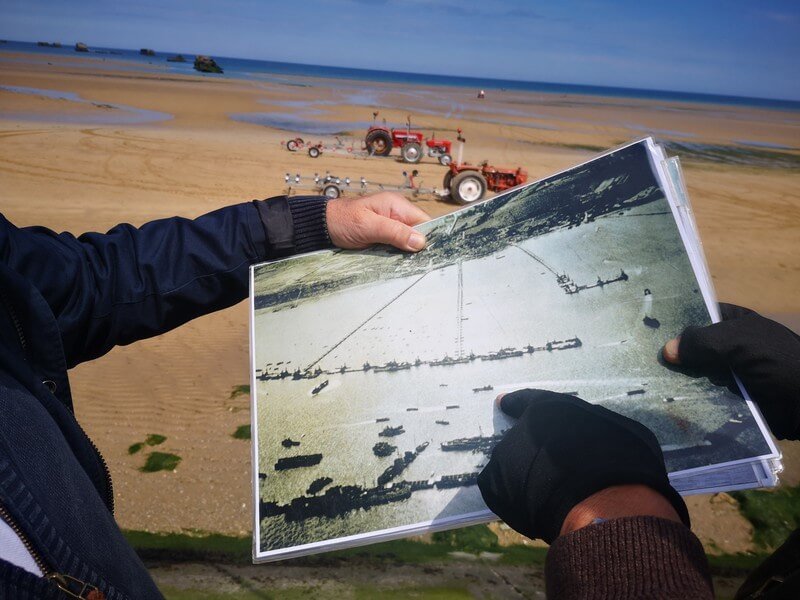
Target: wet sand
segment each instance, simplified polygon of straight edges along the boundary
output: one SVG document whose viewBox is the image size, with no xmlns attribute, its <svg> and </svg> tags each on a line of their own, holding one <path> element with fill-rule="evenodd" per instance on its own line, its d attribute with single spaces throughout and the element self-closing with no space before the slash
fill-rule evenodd
<svg viewBox="0 0 800 600">
<path fill-rule="evenodd" d="M 290 85 L 97 68 L 87 59 L 55 60 L 0 53 L 0 84 L 75 93 L 87 103 L 0 90 L 0 210 L 18 226 L 37 224 L 68 231 L 105 230 L 123 220 L 136 224 L 169 215 L 195 216 L 226 204 L 281 194 L 285 172 L 311 175 L 316 171 L 399 183 L 407 166 L 393 159 L 360 159 L 329 154 L 315 161 L 303 153 L 289 153 L 279 144 L 293 133 L 230 119 L 233 113 L 291 113 L 305 121 L 349 123 L 371 122 L 373 109 L 390 122 L 400 125 L 411 112 L 415 127 L 454 139 L 457 126 L 465 130 L 465 159 L 526 168 L 533 180 L 587 159 L 598 150 L 641 136 L 646 128 L 678 142 L 734 146 L 737 140 L 797 148 L 800 137 L 800 114 L 770 110 L 634 100 L 497 92 L 478 102 L 472 90 L 431 88 L 410 90 L 394 85 L 350 82 L 292 81 Z M 249 397 L 230 398 L 233 387 L 248 382 L 247 306 L 242 305 L 202 318 L 174 332 L 124 348 L 72 371 L 77 414 L 108 460 L 115 482 L 118 519 L 122 527 L 154 531 L 198 530 L 245 535 L 251 528 L 249 442 L 231 437 L 236 428 L 249 422 Z M 683 161 L 689 190 L 719 298 L 777 315 L 800 315 L 800 170 L 691 159 Z M 173 118 L 163 121 L 97 124 L 92 118 L 122 110 L 95 105 L 117 105 L 167 113 Z M 140 473 L 145 453 L 154 450 L 178 454 L 182 459 L 175 472 Z M 719 541 L 730 533 L 704 528 L 707 499 L 692 500 L 700 535 Z M 440 185 L 444 168 L 428 159 L 417 167 L 424 185 Z M 164 434 L 166 442 L 130 456 L 127 448 L 152 433 Z M 449 202 L 420 198 L 419 205 L 435 217 L 458 207 Z M 758 147 L 762 151 L 797 158 L 800 151 Z"/>
</svg>

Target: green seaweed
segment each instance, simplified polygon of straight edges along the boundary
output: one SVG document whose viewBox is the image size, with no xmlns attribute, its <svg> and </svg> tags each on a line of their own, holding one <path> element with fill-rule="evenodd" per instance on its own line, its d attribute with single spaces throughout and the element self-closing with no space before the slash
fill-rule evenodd
<svg viewBox="0 0 800 600">
<path fill-rule="evenodd" d="M 144 466 L 139 469 L 143 472 L 155 472 L 163 470 L 171 471 L 175 469 L 182 460 L 180 456 L 174 454 L 161 452 L 151 452 L 148 456 Z"/>
<path fill-rule="evenodd" d="M 230 394 L 229 399 L 234 399 L 242 395 L 250 395 L 250 384 L 241 384 L 232 387 L 232 390 Z"/>
<path fill-rule="evenodd" d="M 251 440 L 251 424 L 245 424 L 240 426 L 236 429 L 232 435 L 235 439 L 246 440 Z"/>
<path fill-rule="evenodd" d="M 754 530 L 753 539 L 757 546 L 763 549 L 772 549 L 782 544 L 791 532 L 800 527 L 800 486 L 779 488 L 773 491 L 753 490 L 735 492 L 731 494 L 739 503 L 740 511 L 744 517 L 750 521 Z"/>
<path fill-rule="evenodd" d="M 338 598 L 342 592 L 335 588 L 326 593 L 322 592 L 317 585 L 309 584 L 281 588 L 279 592 L 266 591 L 261 587 L 229 592 L 222 592 L 197 589 L 185 589 L 168 586 L 160 588 L 167 600 L 271 600 L 280 598 L 282 600 L 295 600 L 311 598 Z M 474 598 L 466 587 L 428 586 L 419 586 L 396 589 L 375 585 L 377 586 L 358 586 L 352 589 L 354 600 L 371 600 L 375 598 L 390 600 L 405 600 L 409 598 L 418 598 L 428 600 L 470 600 Z"/>
<path fill-rule="evenodd" d="M 148 435 L 145 441 L 148 446 L 154 446 L 162 444 L 167 438 L 165 436 L 158 434 L 148 434 Z"/>
<path fill-rule="evenodd" d="M 434 533 L 432 537 L 434 543 L 442 544 L 448 546 L 455 551 L 467 552 L 477 554 L 484 551 L 491 552 L 497 552 L 499 547 L 497 535 L 489 529 L 486 525 L 477 525 L 469 527 L 438 532 Z"/>
<path fill-rule="evenodd" d="M 140 451 L 144 446 L 144 442 L 138 442 L 133 444 L 128 447 L 128 454 L 132 455 Z"/>
<path fill-rule="evenodd" d="M 785 151 L 730 145 L 696 143 L 692 142 L 684 142 L 666 141 L 663 145 L 669 154 L 676 155 L 684 161 L 693 161 L 725 165 L 794 170 L 800 169 L 800 155 L 791 151 Z"/>
</svg>

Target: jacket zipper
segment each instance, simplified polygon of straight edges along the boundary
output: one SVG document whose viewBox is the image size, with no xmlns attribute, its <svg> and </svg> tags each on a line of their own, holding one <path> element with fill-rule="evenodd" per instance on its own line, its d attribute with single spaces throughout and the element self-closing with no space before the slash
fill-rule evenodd
<svg viewBox="0 0 800 600">
<path fill-rule="evenodd" d="M 95 586 L 71 576 L 60 573 L 49 568 L 40 555 L 35 549 L 28 538 L 2 504 L 0 504 L 0 518 L 8 525 L 21 541 L 45 578 L 50 581 L 69 597 L 84 600 L 103 600 L 106 596 Z"/>
<path fill-rule="evenodd" d="M 27 350 L 27 345 L 23 329 L 12 304 L 4 292 L 0 290 L 0 298 L 5 306 L 8 313 L 11 319 L 18 336 L 20 344 L 24 354 Z"/>
<path fill-rule="evenodd" d="M 109 469 L 106 461 L 99 449 L 87 434 L 76 418 L 75 422 L 83 435 L 98 457 L 106 482 L 106 495 L 105 502 L 112 515 L 114 514 L 114 509 L 113 484 Z M 5 307 L 11 319 L 18 336 L 19 341 L 24 355 L 27 351 L 27 343 L 22 326 L 19 320 L 12 304 L 4 292 L 0 289 L 0 299 Z"/>
<path fill-rule="evenodd" d="M 105 503 L 113 517 L 114 514 L 115 506 L 113 491 L 113 484 L 109 469 L 106 461 L 99 449 L 82 427 L 76 418 L 75 422 L 78 426 L 78 428 L 93 449 L 100 462 L 106 482 L 106 494 Z"/>
</svg>

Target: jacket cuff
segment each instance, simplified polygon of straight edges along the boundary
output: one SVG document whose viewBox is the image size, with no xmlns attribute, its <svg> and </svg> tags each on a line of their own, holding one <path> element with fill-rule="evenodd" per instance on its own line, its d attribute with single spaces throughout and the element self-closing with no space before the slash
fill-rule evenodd
<svg viewBox="0 0 800 600">
<path fill-rule="evenodd" d="M 565 599 L 597 600 L 615 598 L 642 598 L 682 600 L 686 598 L 713 599 L 714 595 L 708 563 L 701 544 L 686 526 L 669 520 L 646 516 L 613 519 L 599 524 L 588 526 L 556 539 L 551 546 L 546 560 L 545 573 L 547 596 Z"/>
<path fill-rule="evenodd" d="M 328 199 L 324 196 L 297 196 L 289 198 L 288 202 L 294 227 L 294 242 L 295 252 L 302 253 L 328 248 L 332 246 L 327 227 L 326 212 Z"/>
<path fill-rule="evenodd" d="M 257 200 L 253 202 L 257 210 L 265 235 L 265 258 L 280 258 L 291 254 L 302 253 L 332 247 L 327 228 L 326 214 L 327 200 L 324 196 L 300 196 L 289 199 L 285 195 L 263 200 Z"/>
</svg>

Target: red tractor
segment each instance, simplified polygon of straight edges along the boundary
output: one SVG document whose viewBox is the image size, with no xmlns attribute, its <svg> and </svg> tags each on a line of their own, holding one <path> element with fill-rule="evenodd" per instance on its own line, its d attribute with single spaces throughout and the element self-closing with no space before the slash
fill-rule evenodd
<svg viewBox="0 0 800 600">
<path fill-rule="evenodd" d="M 495 192 L 500 192 L 525 183 L 528 178 L 527 171 L 519 167 L 515 169 L 498 168 L 490 165 L 485 161 L 476 166 L 461 162 L 464 140 L 459 129 L 458 139 L 460 143 L 459 158 L 457 164 L 450 164 L 447 172 L 444 177 L 443 186 L 445 190 L 449 190 L 451 198 L 463 204 L 470 204 L 483 198 L 487 190 Z"/>
<path fill-rule="evenodd" d="M 443 139 L 435 140 L 435 135 L 426 140 L 421 131 L 411 131 L 410 116 L 405 129 L 390 129 L 386 125 L 380 126 L 374 124 L 369 128 L 365 137 L 365 145 L 367 150 L 371 155 L 388 156 L 395 145 L 399 147 L 402 159 L 408 163 L 418 163 L 423 156 L 436 157 L 441 165 L 448 166 L 452 162 L 451 153 L 451 141 Z M 373 112 L 373 118 L 377 117 L 378 112 Z"/>
</svg>

